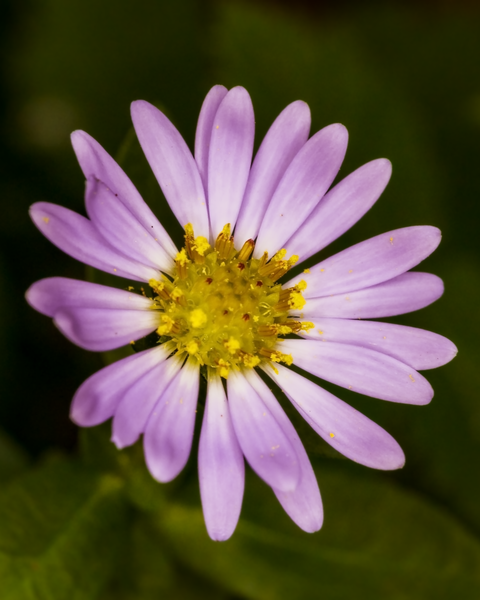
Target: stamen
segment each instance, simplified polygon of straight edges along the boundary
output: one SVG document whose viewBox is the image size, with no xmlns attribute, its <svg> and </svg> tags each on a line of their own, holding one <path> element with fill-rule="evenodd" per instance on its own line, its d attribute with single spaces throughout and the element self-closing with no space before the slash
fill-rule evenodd
<svg viewBox="0 0 480 600">
<path fill-rule="evenodd" d="M 257 331 L 259 336 L 266 337 L 282 335 L 286 335 L 294 332 L 290 325 L 290 321 L 288 321 L 288 325 L 282 323 L 280 324 L 273 324 L 264 326 L 260 326 Z"/>
<path fill-rule="evenodd" d="M 171 296 L 170 295 L 170 294 L 166 288 L 165 284 L 154 279 L 150 279 L 149 284 L 152 289 L 157 295 L 159 297 L 165 300 L 169 300 Z"/>
<path fill-rule="evenodd" d="M 307 331 L 315 327 L 313 323 L 311 322 L 302 322 L 298 321 L 288 320 L 287 322 L 293 333 L 296 333 L 300 331 Z"/>
<path fill-rule="evenodd" d="M 258 352 L 263 356 L 269 358 L 273 362 L 278 362 L 276 363 L 282 362 L 289 365 L 293 364 L 293 359 L 291 355 L 287 355 L 278 351 L 265 348 L 263 348 Z"/>
<path fill-rule="evenodd" d="M 180 288 L 176 287 L 175 287 L 171 293 L 171 298 L 179 304 L 185 307 L 187 303 L 183 292 Z"/>
<path fill-rule="evenodd" d="M 248 239 L 244 244 L 238 255 L 238 259 L 242 261 L 247 261 L 250 257 L 253 251 L 255 244 L 255 243 L 252 239 Z"/>
<path fill-rule="evenodd" d="M 219 371 L 219 375 L 223 378 L 227 379 L 230 369 L 230 363 L 222 359 L 219 359 L 218 363 Z"/>
<path fill-rule="evenodd" d="M 301 293 L 295 290 L 291 292 L 287 297 L 280 301 L 273 307 L 276 312 L 282 313 L 291 310 L 301 310 L 305 306 L 306 302 Z"/>
<path fill-rule="evenodd" d="M 266 250 L 260 259 L 258 269 L 259 267 L 259 271 L 267 262 L 268 260 L 268 253 Z"/>
<path fill-rule="evenodd" d="M 177 255 L 175 261 L 177 268 L 178 275 L 180 279 L 186 279 L 187 275 L 187 266 L 191 261 L 188 259 L 186 251 L 184 247 Z"/>
<path fill-rule="evenodd" d="M 215 243 L 215 248 L 217 251 L 220 259 L 224 260 L 229 258 L 231 253 L 234 248 L 234 241 L 233 236 L 230 235 L 231 230 L 230 228 L 230 224 L 226 224 L 220 234 L 219 234 Z"/>
<path fill-rule="evenodd" d="M 246 354 L 242 357 L 243 363 L 247 368 L 253 368 L 257 366 L 260 362 L 260 358 L 258 356 L 250 354 Z"/>
<path fill-rule="evenodd" d="M 179 324 L 167 315 L 163 314 L 160 319 L 162 324 L 157 328 L 157 333 L 161 336 L 171 334 L 175 334 L 179 333 L 181 329 Z"/>
<path fill-rule="evenodd" d="M 268 277 L 273 282 L 274 282 L 281 278 L 298 260 L 299 256 L 293 255 L 288 261 L 283 260 L 287 250 L 283 249 L 277 252 L 270 262 L 259 267 L 258 272 L 259 276 Z"/>
<path fill-rule="evenodd" d="M 205 261 L 205 253 L 210 249 L 210 245 L 206 239 L 206 238 L 202 236 L 194 237 L 194 232 L 193 227 L 189 222 L 185 227 L 185 242 L 186 248 L 188 255 L 195 263 L 199 264 L 203 264 Z"/>
<path fill-rule="evenodd" d="M 229 353 L 233 355 L 240 349 L 240 344 L 239 340 L 231 336 L 228 341 L 225 341 L 224 344 Z"/>
</svg>

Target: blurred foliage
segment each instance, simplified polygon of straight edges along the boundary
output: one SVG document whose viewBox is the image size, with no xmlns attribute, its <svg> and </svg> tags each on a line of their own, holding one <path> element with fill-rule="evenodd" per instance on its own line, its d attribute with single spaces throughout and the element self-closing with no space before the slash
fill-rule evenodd
<svg viewBox="0 0 480 600">
<path fill-rule="evenodd" d="M 0 191 L 2 200 L 0 276 L 5 293 L 0 297 L 1 379 L 0 423 L 8 434 L 0 433 L 0 597 L 9 600 L 202 598 L 223 599 L 343 598 L 442 599 L 480 597 L 480 406 L 477 389 L 480 325 L 478 306 L 480 252 L 478 248 L 480 124 L 480 13 L 473 7 L 442 12 L 430 5 L 360 2 L 336 11 L 307 15 L 274 4 L 188 0 L 74 1 L 47 0 L 10 5 L 2 41 L 2 121 Z M 390 431 L 404 447 L 408 465 L 399 473 L 377 474 L 333 456 L 290 409 L 290 415 L 313 458 L 324 500 L 326 519 L 323 531 L 310 536 L 296 529 L 283 512 L 268 487 L 249 471 L 241 523 L 231 540 L 219 545 L 208 540 L 201 514 L 194 453 L 181 477 L 167 486 L 156 483 L 144 467 L 140 443 L 119 453 L 109 441 L 109 424 L 83 432 L 77 449 L 75 427 L 68 421 L 68 405 L 76 387 L 103 364 L 100 357 L 70 345 L 46 318 L 33 312 L 22 299 L 25 289 L 38 278 L 54 275 L 85 278 L 84 268 L 42 239 L 28 219 L 27 208 L 33 201 L 50 200 L 82 212 L 83 179 L 67 140 L 70 130 L 84 128 L 117 157 L 178 244 L 181 234 L 130 129 L 128 104 L 139 97 L 153 102 L 168 114 L 192 148 L 196 119 L 204 95 L 213 84 L 244 85 L 252 95 L 257 121 L 256 147 L 273 120 L 288 102 L 301 98 L 312 107 L 312 131 L 339 120 L 350 131 L 350 145 L 339 179 L 368 160 L 387 155 L 394 165 L 392 181 L 378 203 L 361 222 L 322 253 L 323 257 L 381 232 L 408 225 L 431 224 L 442 228 L 445 241 L 419 268 L 439 274 L 446 283 L 446 296 L 429 308 L 393 320 L 433 330 L 453 339 L 461 353 L 450 365 L 427 374 L 437 394 L 429 407 L 408 407 L 362 397 L 331 385 L 327 387 Z M 75 457 L 43 457 L 47 449 L 75 453 Z M 30 469 L 28 453 L 40 462 Z"/>
</svg>

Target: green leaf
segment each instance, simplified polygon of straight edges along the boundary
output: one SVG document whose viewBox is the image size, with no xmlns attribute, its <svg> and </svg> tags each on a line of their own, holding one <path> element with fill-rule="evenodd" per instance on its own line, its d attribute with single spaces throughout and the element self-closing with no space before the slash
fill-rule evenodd
<svg viewBox="0 0 480 600">
<path fill-rule="evenodd" d="M 180 564 L 172 558 L 168 545 L 167 540 L 152 528 L 150 521 L 141 517 L 134 522 L 128 547 L 128 552 L 124 554 L 122 568 L 118 570 L 116 578 L 106 594 L 102 596 L 102 600 L 173 600 L 220 600 L 232 597 L 200 575 Z"/>
<path fill-rule="evenodd" d="M 28 464 L 28 457 L 21 447 L 14 442 L 6 433 L 0 430 L 0 481 L 4 483 L 25 469 Z"/>
<path fill-rule="evenodd" d="M 96 598 L 111 576 L 121 551 L 127 516 L 122 490 L 123 483 L 120 479 L 110 475 L 99 476 L 97 472 L 90 471 L 71 461 L 53 460 L 16 480 L 1 493 L 0 500 L 0 597 L 4 600 L 89 600 Z"/>
<path fill-rule="evenodd" d="M 243 516 L 233 537 L 223 544 L 213 542 L 207 537 L 201 509 L 181 504 L 167 506 L 156 524 L 168 539 L 179 561 L 235 593 L 251 599 L 268 600 L 326 598 L 333 600 L 372 598 L 435 600 L 462 597 L 480 597 L 480 543 L 450 515 L 422 497 L 372 475 L 361 477 L 356 473 L 357 467 L 345 468 L 342 463 L 329 463 L 318 469 L 318 477 L 322 485 L 326 515 L 324 528 L 318 533 L 309 535 L 296 528 L 282 512 L 274 497 L 264 500 L 262 484 L 257 478 L 247 484 L 247 502 L 249 514 Z"/>
</svg>

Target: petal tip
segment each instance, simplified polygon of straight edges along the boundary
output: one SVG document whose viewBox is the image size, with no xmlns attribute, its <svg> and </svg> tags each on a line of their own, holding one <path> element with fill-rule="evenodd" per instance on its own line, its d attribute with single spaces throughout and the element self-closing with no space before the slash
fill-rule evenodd
<svg viewBox="0 0 480 600">
<path fill-rule="evenodd" d="M 227 540 L 231 537 L 233 533 L 235 528 L 232 530 L 225 531 L 223 530 L 207 529 L 207 532 L 212 541 L 219 542 L 223 542 Z"/>
<path fill-rule="evenodd" d="M 25 294 L 25 298 L 30 307 L 31 307 L 42 314 L 51 317 L 53 316 L 42 301 L 42 297 L 41 282 L 45 280 L 41 280 L 34 283 L 26 290 Z"/>
</svg>

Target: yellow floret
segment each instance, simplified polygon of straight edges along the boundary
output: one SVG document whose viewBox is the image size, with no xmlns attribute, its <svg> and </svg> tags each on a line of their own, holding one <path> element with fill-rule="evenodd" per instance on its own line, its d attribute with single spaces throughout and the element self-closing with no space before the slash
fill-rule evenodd
<svg viewBox="0 0 480 600">
<path fill-rule="evenodd" d="M 273 256 L 272 261 L 278 261 L 282 260 L 285 256 L 287 252 L 288 251 L 284 248 L 280 250 Z"/>
<path fill-rule="evenodd" d="M 303 291 L 307 288 L 307 284 L 305 280 L 301 280 L 295 287 L 297 291 Z"/>
<path fill-rule="evenodd" d="M 189 318 L 190 323 L 193 328 L 201 328 L 206 324 L 207 320 L 207 316 L 203 310 L 199 308 L 197 308 L 190 313 Z"/>
<path fill-rule="evenodd" d="M 273 351 L 269 359 L 273 362 L 278 362 L 276 363 L 282 362 L 288 365 L 294 364 L 293 363 L 293 359 L 291 355 L 287 355 L 277 351 Z"/>
<path fill-rule="evenodd" d="M 172 320 L 169 316 L 164 314 L 163 316 L 162 314 L 161 320 L 162 324 L 157 328 L 157 332 L 160 336 L 168 334 L 171 331 L 174 324 L 174 320 Z"/>
<path fill-rule="evenodd" d="M 198 253 L 199 255 L 204 256 L 206 251 L 210 249 L 210 245 L 205 237 L 201 236 L 198 236 L 195 240 L 194 248 Z"/>
<path fill-rule="evenodd" d="M 299 261 L 299 256 L 297 255 L 293 255 L 288 259 L 287 264 L 288 262 L 288 267 L 290 268 Z"/>
<path fill-rule="evenodd" d="M 228 351 L 232 355 L 236 353 L 236 351 L 240 349 L 240 343 L 237 339 L 232 336 L 231 336 L 228 341 L 227 340 L 224 344 Z"/>
<path fill-rule="evenodd" d="M 195 341 L 193 340 L 189 342 L 186 347 L 186 351 L 191 355 L 193 355 L 197 353 L 199 349 L 198 343 Z"/>
<path fill-rule="evenodd" d="M 260 362 L 260 358 L 256 355 L 245 355 L 243 359 L 244 365 L 249 368 L 253 368 L 257 366 Z"/>
<path fill-rule="evenodd" d="M 178 288 L 174 288 L 174 289 L 171 293 L 171 298 L 174 300 L 176 300 L 184 295 L 184 294 L 181 289 L 177 287 Z"/>
<path fill-rule="evenodd" d="M 288 301 L 289 308 L 292 309 L 300 310 L 305 306 L 306 302 L 301 293 L 299 292 L 292 292 L 292 293 Z"/>
<path fill-rule="evenodd" d="M 228 376 L 230 369 L 230 364 L 222 359 L 221 358 L 218 362 L 219 368 L 219 375 L 224 378 L 226 379 Z"/>
<path fill-rule="evenodd" d="M 182 266 L 185 266 L 190 262 L 187 255 L 185 248 L 181 248 L 183 249 L 179 252 L 178 252 L 175 259 L 178 264 Z"/>
</svg>

